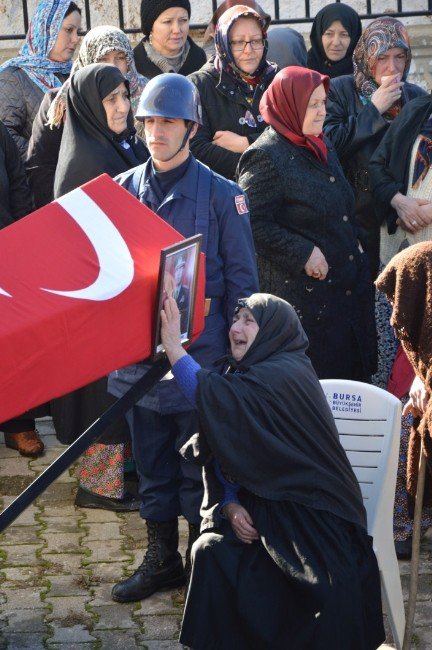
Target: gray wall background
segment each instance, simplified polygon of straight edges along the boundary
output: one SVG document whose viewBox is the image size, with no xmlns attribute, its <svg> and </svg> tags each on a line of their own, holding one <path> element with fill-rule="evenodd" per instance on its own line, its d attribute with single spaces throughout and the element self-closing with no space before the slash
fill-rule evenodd
<svg viewBox="0 0 432 650">
<path fill-rule="evenodd" d="M 408 26 L 414 55 L 410 79 L 428 89 L 432 89 L 432 16 L 427 16 L 403 18 L 404 23 Z M 0 34 L 5 35 L 23 33 L 23 13 L 21 0 L 0 0 Z M 91 27 L 102 24 L 119 24 L 118 5 L 117 0 L 90 0 Z M 191 23 L 196 24 L 207 24 L 212 14 L 212 5 L 210 0 L 191 0 L 192 10 Z M 305 14 L 304 3 L 298 0 L 279 0 L 280 19 L 302 18 Z M 123 0 L 125 26 L 129 28 L 140 28 L 139 11 L 140 0 Z M 0 63 L 16 53 L 22 41 L 5 40 L 0 42 Z M 372 12 L 377 13 L 394 13 L 397 9 L 397 0 L 374 0 L 372 4 Z M 403 11 L 427 11 L 427 0 L 404 0 Z M 360 14 L 366 13 L 366 0 L 347 0 Z M 313 17 L 319 9 L 328 4 L 322 0 L 310 0 L 310 12 Z M 307 41 L 311 23 L 301 23 L 291 25 L 303 34 Z M 262 0 L 259 4 L 274 17 L 274 0 Z M 28 8 L 30 17 L 39 0 L 28 0 Z M 198 43 L 202 33 L 198 31 L 193 34 Z M 134 43 L 138 39 L 139 35 L 134 34 L 129 36 Z M 76 0 L 79 5 L 83 6 L 83 2 Z M 370 21 L 364 20 L 364 27 Z"/>
</svg>

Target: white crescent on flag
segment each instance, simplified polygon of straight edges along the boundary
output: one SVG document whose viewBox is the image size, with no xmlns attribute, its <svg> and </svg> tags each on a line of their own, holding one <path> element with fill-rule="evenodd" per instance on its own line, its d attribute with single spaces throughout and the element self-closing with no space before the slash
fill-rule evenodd
<svg viewBox="0 0 432 650">
<path fill-rule="evenodd" d="M 96 301 L 104 301 L 116 297 L 130 285 L 134 276 L 134 262 L 127 245 L 120 233 L 105 213 L 82 189 L 78 188 L 56 200 L 75 221 L 89 239 L 93 246 L 98 259 L 100 268 L 98 276 L 94 283 L 81 289 L 69 291 L 41 288 L 42 290 L 74 299 L 82 299 Z"/>
</svg>

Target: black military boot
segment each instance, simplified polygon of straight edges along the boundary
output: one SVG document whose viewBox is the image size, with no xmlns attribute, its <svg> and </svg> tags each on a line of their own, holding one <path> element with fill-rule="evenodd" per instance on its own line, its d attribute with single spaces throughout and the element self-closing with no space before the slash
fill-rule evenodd
<svg viewBox="0 0 432 650">
<path fill-rule="evenodd" d="M 192 567 L 191 562 L 191 551 L 193 543 L 197 540 L 200 535 L 200 524 L 194 524 L 188 523 L 189 531 L 188 544 L 187 549 L 185 555 L 185 572 L 187 587 L 189 582 Z"/>
<path fill-rule="evenodd" d="M 178 550 L 178 519 L 165 522 L 146 520 L 148 535 L 148 546 L 142 563 L 131 577 L 121 581 L 112 588 L 112 599 L 119 602 L 135 602 L 146 598 L 155 592 L 164 588 L 182 586 L 186 580 L 181 556 Z"/>
</svg>

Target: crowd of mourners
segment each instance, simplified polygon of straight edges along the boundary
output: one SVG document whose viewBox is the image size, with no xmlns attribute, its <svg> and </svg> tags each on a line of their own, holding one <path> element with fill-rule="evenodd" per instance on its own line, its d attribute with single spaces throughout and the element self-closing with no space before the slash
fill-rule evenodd
<svg viewBox="0 0 432 650">
<path fill-rule="evenodd" d="M 333 378 L 369 382 L 394 394 L 404 404 L 394 514 L 394 541 L 399 558 L 411 557 L 412 508 L 420 443 L 430 456 L 432 365 L 432 99 L 422 87 L 407 81 L 412 55 L 407 29 L 400 20 L 384 14 L 363 28 L 356 10 L 340 2 L 326 5 L 313 19 L 308 52 L 302 35 L 287 26 L 270 27 L 271 18 L 254 0 L 221 2 L 209 23 L 201 47 L 189 36 L 190 0 L 141 0 L 142 39 L 133 49 L 124 31 L 109 25 L 94 27 L 80 40 L 81 8 L 71 0 L 40 0 L 19 54 L 0 66 L 0 219 L 2 228 L 105 173 L 186 237 L 200 233 L 206 258 L 206 312 L 204 333 L 185 351 L 180 338 L 183 327 L 177 301 L 186 262 L 181 258 L 161 313 L 161 339 L 173 370 L 82 455 L 76 506 L 126 512 L 138 509 L 147 526 L 148 544 L 141 566 L 114 586 L 111 597 L 118 602 L 138 601 L 164 588 L 188 586 L 180 641 L 194 650 L 304 649 L 371 650 L 384 642 L 379 575 L 359 486 L 344 452 L 319 379 Z M 1 424 L 6 445 L 29 457 L 45 451 L 34 418 L 51 415 L 59 442 L 69 444 L 149 369 L 149 362 L 139 362 Z M 178 550 L 178 516 L 188 520 L 189 536 L 185 564 Z M 422 518 L 423 530 L 432 523 L 427 498 Z"/>
</svg>

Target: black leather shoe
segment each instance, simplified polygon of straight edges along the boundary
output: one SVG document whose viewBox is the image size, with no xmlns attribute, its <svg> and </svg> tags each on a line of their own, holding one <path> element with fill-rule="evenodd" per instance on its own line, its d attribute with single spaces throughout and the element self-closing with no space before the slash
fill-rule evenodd
<svg viewBox="0 0 432 650">
<path fill-rule="evenodd" d="M 127 493 L 122 499 L 117 499 L 104 496 L 89 491 L 79 486 L 75 501 L 75 505 L 82 508 L 88 508 L 103 509 L 116 512 L 125 512 L 136 511 L 140 509 L 141 499 Z"/>
<path fill-rule="evenodd" d="M 411 559 L 412 553 L 412 538 L 408 538 L 407 540 L 399 541 L 394 541 L 397 558 L 401 560 L 407 560 Z"/>
<path fill-rule="evenodd" d="M 119 602 L 134 602 L 142 600 L 148 597 L 157 591 L 182 586 L 185 582 L 185 575 L 181 556 L 178 552 L 175 557 L 163 563 L 157 568 L 151 569 L 144 563 L 140 566 L 132 576 L 114 585 L 112 592 L 112 600 Z"/>
</svg>

